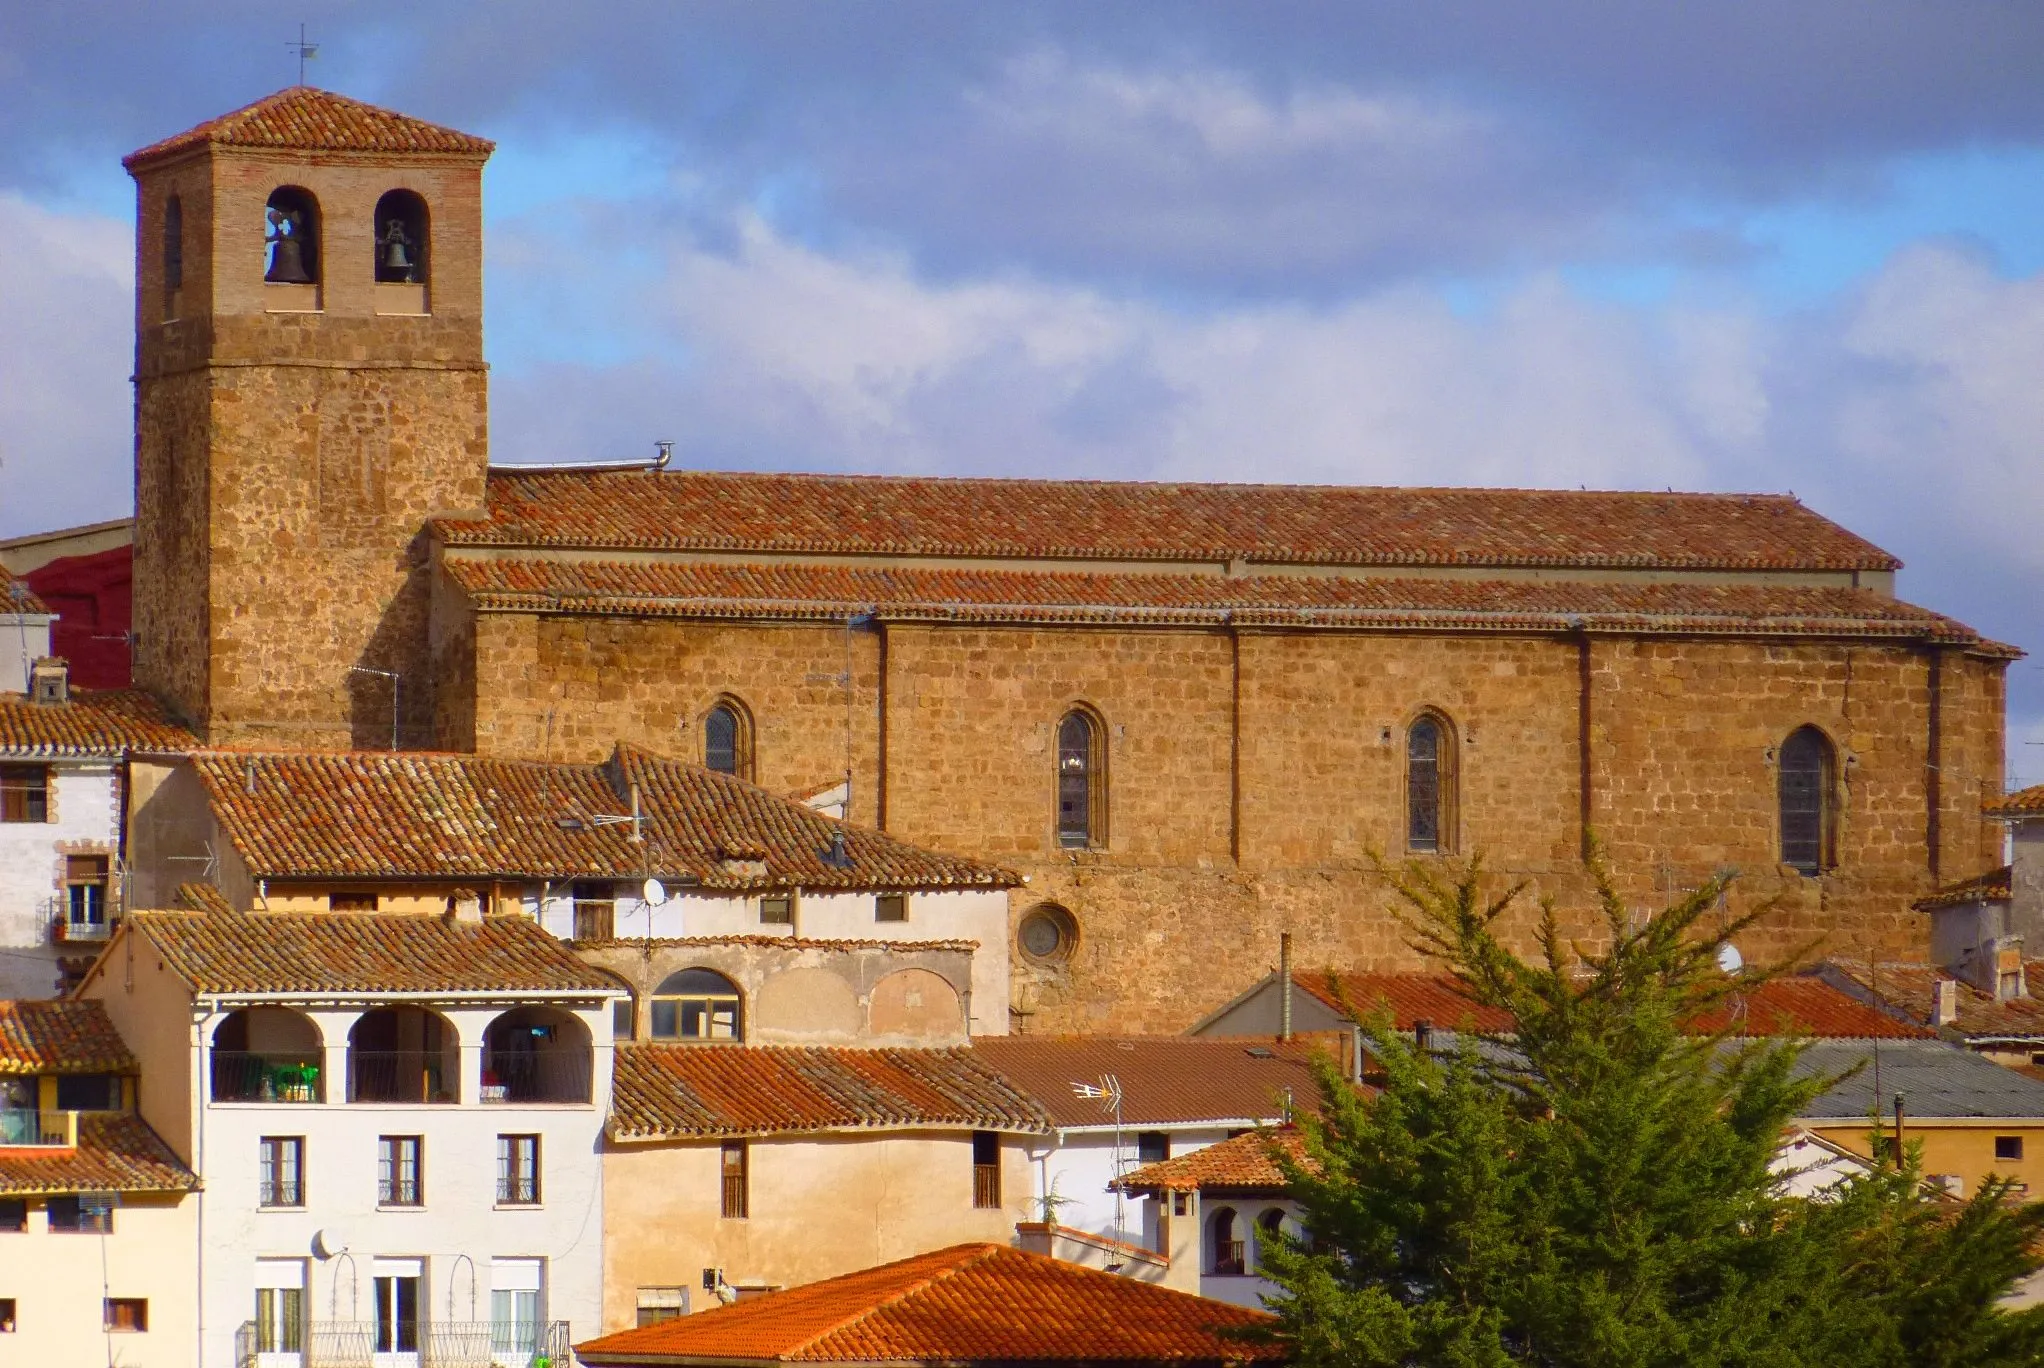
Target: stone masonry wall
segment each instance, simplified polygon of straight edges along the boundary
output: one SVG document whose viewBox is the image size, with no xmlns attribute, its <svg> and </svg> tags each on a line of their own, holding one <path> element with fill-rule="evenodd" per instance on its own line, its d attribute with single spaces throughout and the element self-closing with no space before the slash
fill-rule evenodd
<svg viewBox="0 0 2044 1368">
<path fill-rule="evenodd" d="M 1480 854 L 1499 878 L 1531 882 L 1512 933 L 1529 933 L 1539 895 L 1554 896 L 1572 934 L 1595 936 L 1594 906 L 1580 865 L 1582 646 L 1577 638 L 892 626 L 853 633 L 855 820 L 870 822 L 884 799 L 886 829 L 905 839 L 998 862 L 1031 876 L 1011 898 L 1011 922 L 1043 900 L 1068 908 L 1081 929 L 1071 958 L 1048 967 L 1015 955 L 1017 1028 L 1180 1030 L 1270 968 L 1280 930 L 1294 932 L 1299 963 L 1364 968 L 1418 967 L 1370 853 L 1401 854 L 1405 728 L 1423 707 L 1447 717 L 1458 739 L 1459 851 Z M 1595 638 L 1589 644 L 1591 817 L 1629 902 L 1649 907 L 1729 866 L 1742 872 L 1727 914 L 1773 899 L 1777 905 L 1744 948 L 1765 959 L 1825 938 L 1834 950 L 1918 954 L 1923 928 L 1907 903 L 1933 886 L 1926 836 L 1930 657 L 1906 645 Z M 689 755 L 700 749 L 695 720 L 719 694 L 740 698 L 756 721 L 758 779 L 781 792 L 829 777 L 844 763 L 843 627 L 486 615 L 475 618 L 476 746 L 486 754 L 536 754 L 549 725 L 557 758 L 598 758 L 618 738 Z M 1979 785 L 1999 785 L 2001 663 L 1948 653 L 1942 665 L 1941 878 L 1958 878 L 1999 862 L 1998 834 L 1978 817 Z M 1822 727 L 1839 749 L 1838 868 L 1808 879 L 1779 864 L 1774 747 L 1805 723 Z M 1109 815 L 1105 848 L 1066 852 L 1055 847 L 1052 737 L 1059 717 L 1082 702 L 1107 724 Z"/>
</svg>

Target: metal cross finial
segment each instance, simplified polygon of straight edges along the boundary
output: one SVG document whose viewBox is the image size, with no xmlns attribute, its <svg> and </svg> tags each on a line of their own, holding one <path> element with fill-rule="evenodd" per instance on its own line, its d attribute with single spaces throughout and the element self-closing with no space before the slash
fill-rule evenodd
<svg viewBox="0 0 2044 1368">
<path fill-rule="evenodd" d="M 305 84 L 306 62 L 317 57 L 319 44 L 308 40 L 305 26 L 301 21 L 299 36 L 295 42 L 287 42 L 286 48 L 296 50 L 298 65 L 298 75 L 297 84 L 301 86 Z"/>
</svg>

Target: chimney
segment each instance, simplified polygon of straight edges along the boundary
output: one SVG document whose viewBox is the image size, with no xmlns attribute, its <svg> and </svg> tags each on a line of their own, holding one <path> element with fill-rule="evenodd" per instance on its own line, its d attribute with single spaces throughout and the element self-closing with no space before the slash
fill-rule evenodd
<svg viewBox="0 0 2044 1368">
<path fill-rule="evenodd" d="M 1432 1049 L 1432 1023 L 1424 1019 L 1417 1019 L 1413 1025 L 1413 1039 L 1416 1050 L 1423 1054 L 1430 1053 Z"/>
<path fill-rule="evenodd" d="M 1930 1024 L 1940 1028 L 1952 1025 L 1957 1019 L 1959 982 L 1951 978 L 1939 977 L 1934 982 Z"/>
<path fill-rule="evenodd" d="M 454 890 L 448 901 L 448 918 L 457 924 L 479 924 L 483 919 L 481 898 L 476 891 L 464 888 Z"/>
<path fill-rule="evenodd" d="M 61 704 L 69 701 L 68 662 L 63 658 L 47 656 L 36 659 L 32 664 L 30 672 L 30 696 L 36 703 Z"/>
<path fill-rule="evenodd" d="M 1290 932 L 1281 932 L 1280 947 L 1279 985 L 1280 989 L 1278 1038 L 1282 1041 L 1290 1041 L 1293 1033 L 1292 990 L 1293 986 L 1292 939 Z"/>
</svg>

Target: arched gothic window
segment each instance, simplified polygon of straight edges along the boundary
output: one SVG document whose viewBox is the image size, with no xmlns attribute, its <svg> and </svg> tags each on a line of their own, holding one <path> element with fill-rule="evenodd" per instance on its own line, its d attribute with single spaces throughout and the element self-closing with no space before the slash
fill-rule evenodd
<svg viewBox="0 0 2044 1368">
<path fill-rule="evenodd" d="M 668 976 L 655 990 L 650 999 L 650 1036 L 657 1040 L 714 1041 L 735 1041 L 742 1038 L 740 997 L 736 985 L 718 972 L 705 968 L 688 968 Z"/>
<path fill-rule="evenodd" d="M 1457 792 L 1454 735 L 1446 719 L 1429 711 L 1416 719 L 1408 729 L 1406 751 L 1406 849 L 1416 853 L 1451 853 L 1455 847 Z"/>
<path fill-rule="evenodd" d="M 427 279 L 429 220 L 426 202 L 413 191 L 400 189 L 387 192 L 378 199 L 374 215 L 374 279 L 381 283 L 424 283 Z"/>
<path fill-rule="evenodd" d="M 1063 717 L 1057 731 L 1057 842 L 1063 848 L 1085 848 L 1105 844 L 1106 801 L 1104 728 L 1084 709 L 1074 709 Z"/>
<path fill-rule="evenodd" d="M 753 766 L 750 720 L 746 712 L 735 700 L 721 699 L 710 708 L 703 719 L 704 765 L 711 770 L 747 779 L 751 779 Z"/>
<path fill-rule="evenodd" d="M 1835 865 L 1833 833 L 1835 825 L 1835 759 L 1830 740 L 1815 726 L 1802 726 L 1788 736 L 1777 754 L 1781 839 L 1781 860 L 1812 877 Z"/>
<path fill-rule="evenodd" d="M 1222 1206 L 1207 1218 L 1209 1271 L 1216 1275 L 1243 1275 L 1247 1268 L 1245 1247 L 1234 1209 Z"/>
<path fill-rule="evenodd" d="M 298 187 L 284 186 L 273 191 L 267 201 L 265 215 L 266 268 L 264 278 L 267 283 L 290 284 L 314 284 L 320 279 L 320 218 L 317 200 L 310 192 Z"/>
</svg>

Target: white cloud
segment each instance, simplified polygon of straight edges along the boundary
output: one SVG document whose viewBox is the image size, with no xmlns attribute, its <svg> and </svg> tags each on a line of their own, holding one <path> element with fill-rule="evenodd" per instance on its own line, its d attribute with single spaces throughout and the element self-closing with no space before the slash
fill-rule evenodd
<svg viewBox="0 0 2044 1368">
<path fill-rule="evenodd" d="M 0 348 L 0 536 L 121 515 L 131 506 L 132 425 L 128 374 L 132 355 L 132 235 L 128 226 L 102 217 L 54 212 L 8 192 L 0 196 Z"/>
</svg>

